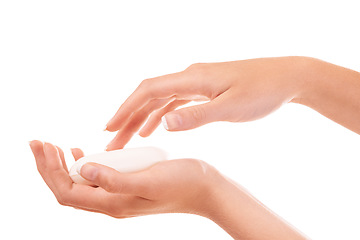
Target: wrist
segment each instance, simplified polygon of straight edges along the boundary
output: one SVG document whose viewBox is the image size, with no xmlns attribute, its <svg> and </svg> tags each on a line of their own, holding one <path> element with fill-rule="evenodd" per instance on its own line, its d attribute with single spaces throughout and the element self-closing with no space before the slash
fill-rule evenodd
<svg viewBox="0 0 360 240">
<path fill-rule="evenodd" d="M 256 229 L 250 230 L 249 225 L 256 224 L 252 221 L 251 210 L 257 204 L 246 190 L 230 179 L 218 173 L 213 179 L 211 189 L 208 190 L 208 196 L 205 209 L 200 215 L 211 220 L 219 226 L 235 239 L 246 239 L 242 234 L 247 234 L 247 232 L 257 231 Z"/>
<path fill-rule="evenodd" d="M 311 108 L 330 119 L 351 130 L 357 133 L 360 133 L 360 126 L 358 120 L 360 116 L 360 105 L 358 104 L 360 99 L 360 73 L 343 67 L 339 66 L 320 60 L 311 58 L 307 58 L 306 62 L 303 66 L 303 72 L 301 76 L 303 84 L 301 90 L 297 96 L 293 98 L 292 102 L 301 104 Z"/>
<path fill-rule="evenodd" d="M 292 56 L 294 57 L 289 57 L 292 64 L 292 67 L 290 71 L 290 76 L 289 76 L 292 93 L 291 102 L 296 103 L 300 103 L 304 101 L 312 90 L 314 82 L 315 74 L 314 65 L 318 60 L 310 57 L 298 56 Z"/>
<path fill-rule="evenodd" d="M 222 225 L 223 225 L 223 220 L 229 219 L 232 217 L 234 209 L 238 210 L 243 205 L 243 201 L 246 199 L 246 194 L 242 187 L 237 184 L 230 179 L 223 175 L 213 167 L 208 165 L 207 178 L 205 181 L 204 187 L 202 192 L 204 197 L 201 201 L 201 210 L 196 213 L 201 216 L 205 217 L 213 221 L 225 229 Z"/>
<path fill-rule="evenodd" d="M 204 173 L 199 179 L 197 186 L 197 191 L 198 193 L 192 201 L 190 208 L 192 214 L 199 215 L 213 220 L 214 216 L 219 208 L 221 201 L 220 196 L 224 195 L 222 192 L 223 188 L 227 185 L 227 181 L 223 175 L 216 169 L 212 166 L 206 163 L 207 162 L 200 161 L 202 168 L 202 173 Z"/>
<path fill-rule="evenodd" d="M 329 74 L 332 70 L 333 64 L 328 63 L 315 58 L 307 57 L 299 57 L 299 68 L 297 73 L 298 75 L 296 80 L 297 82 L 297 88 L 298 90 L 291 102 L 300 104 L 308 106 L 311 105 L 311 102 L 314 102 L 319 94 L 319 90 L 321 90 L 324 80 L 324 76 L 326 80 L 330 78 Z"/>
<path fill-rule="evenodd" d="M 217 172 L 213 177 L 208 190 L 208 196 L 204 205 L 205 207 L 199 215 L 210 219 L 222 228 L 235 239 L 264 239 L 268 237 L 270 239 L 287 239 L 302 240 L 307 239 L 285 222 L 255 198 L 245 189 L 230 179 Z"/>
</svg>

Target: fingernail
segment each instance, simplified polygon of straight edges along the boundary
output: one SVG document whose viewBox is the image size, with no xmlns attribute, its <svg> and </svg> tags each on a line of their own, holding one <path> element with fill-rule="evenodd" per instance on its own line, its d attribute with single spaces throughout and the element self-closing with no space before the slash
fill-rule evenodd
<svg viewBox="0 0 360 240">
<path fill-rule="evenodd" d="M 107 126 L 106 124 L 103 130 L 103 131 L 107 131 Z"/>
<path fill-rule="evenodd" d="M 93 181 L 97 177 L 98 173 L 98 168 L 90 164 L 86 164 L 81 167 L 80 172 L 81 176 L 82 176 L 88 180 Z"/>
<path fill-rule="evenodd" d="M 162 119 L 162 123 L 165 129 L 168 130 L 168 126 L 165 116 L 164 116 L 160 119 Z"/>
<path fill-rule="evenodd" d="M 163 125 L 166 130 L 176 130 L 180 128 L 182 124 L 182 120 L 180 115 L 174 113 L 172 114 L 168 114 L 162 117 L 162 121 Z"/>
<path fill-rule="evenodd" d="M 105 150 L 106 151 L 112 146 L 115 141 L 115 138 L 113 139 L 106 145 Z"/>
</svg>

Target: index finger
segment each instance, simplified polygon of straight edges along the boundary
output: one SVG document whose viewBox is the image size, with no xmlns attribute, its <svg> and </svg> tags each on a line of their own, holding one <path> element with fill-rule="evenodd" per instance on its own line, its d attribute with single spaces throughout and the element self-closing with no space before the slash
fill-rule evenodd
<svg viewBox="0 0 360 240">
<path fill-rule="evenodd" d="M 105 130 L 111 131 L 115 131 L 120 128 L 122 123 L 126 122 L 135 112 L 141 109 L 153 99 L 162 99 L 171 97 L 175 96 L 179 96 L 190 95 L 196 93 L 198 88 L 185 72 L 179 72 L 149 79 L 144 80 L 136 89 L 125 101 L 120 107 L 116 113 L 113 117 L 107 124 Z"/>
</svg>

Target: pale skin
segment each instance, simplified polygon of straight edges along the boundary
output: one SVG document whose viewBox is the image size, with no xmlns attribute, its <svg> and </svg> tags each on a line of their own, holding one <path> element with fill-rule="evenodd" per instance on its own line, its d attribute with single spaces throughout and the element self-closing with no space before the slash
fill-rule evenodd
<svg viewBox="0 0 360 240">
<path fill-rule="evenodd" d="M 306 57 L 280 57 L 218 63 L 194 64 L 184 71 L 143 81 L 123 104 L 112 119 L 108 123 L 106 129 L 110 131 L 119 131 L 113 141 L 107 147 L 107 151 L 122 148 L 141 127 L 139 134 L 144 137 L 150 135 L 163 120 L 165 127 L 170 131 L 178 131 L 192 129 L 214 121 L 244 122 L 259 119 L 278 109 L 281 105 L 291 102 L 299 103 L 310 107 L 360 135 L 360 73 L 315 59 Z M 54 145 L 35 140 L 30 143 L 40 174 L 61 204 L 91 211 L 104 213 L 114 217 L 121 218 L 160 213 L 180 212 L 195 214 L 209 218 L 219 225 L 235 239 L 253 240 L 262 239 L 306 239 L 306 237 L 264 206 L 243 188 L 221 174 L 215 169 L 203 161 L 192 159 L 180 159 L 159 163 L 148 169 L 134 173 L 119 173 L 102 165 L 90 163 L 81 168 L 81 175 L 98 186 L 97 188 L 73 183 L 69 177 L 62 150 Z M 177 110 L 175 109 L 193 100 L 207 100 L 206 103 Z M 83 156 L 81 149 L 72 149 L 75 160 Z"/>
<path fill-rule="evenodd" d="M 226 231 L 235 239 L 279 239 L 306 239 L 305 237 L 268 209 L 261 203 L 253 197 L 244 189 L 222 175 L 214 168 L 205 162 L 194 159 L 179 159 L 160 162 L 145 170 L 134 173 L 120 173 L 108 167 L 99 164 L 91 163 L 85 164 L 81 169 L 80 174 L 86 179 L 100 187 L 93 187 L 74 183 L 69 176 L 62 148 L 36 140 L 30 142 L 30 146 L 35 157 L 38 170 L 46 183 L 52 191 L 60 204 L 94 212 L 104 213 L 116 218 L 123 218 L 162 213 L 183 213 L 196 214 L 211 219 Z M 72 149 L 72 153 L 76 161 L 84 155 L 80 149 Z"/>
<path fill-rule="evenodd" d="M 135 133 L 141 128 L 139 134 L 144 137 L 149 136 L 161 122 L 163 115 L 166 120 L 168 131 L 178 131 L 192 129 L 214 121 L 244 122 L 255 120 L 263 117 L 289 102 L 299 103 L 310 107 L 331 119 L 355 132 L 360 134 L 360 73 L 309 57 L 281 57 L 277 58 L 267 58 L 217 63 L 207 63 L 195 64 L 181 72 L 144 80 L 122 105 L 114 116 L 107 124 L 105 129 L 109 131 L 118 131 L 116 137 L 107 145 L 107 150 L 122 149 Z M 178 107 L 194 99 L 209 100 L 205 103 L 186 108 L 174 110 Z"/>
</svg>

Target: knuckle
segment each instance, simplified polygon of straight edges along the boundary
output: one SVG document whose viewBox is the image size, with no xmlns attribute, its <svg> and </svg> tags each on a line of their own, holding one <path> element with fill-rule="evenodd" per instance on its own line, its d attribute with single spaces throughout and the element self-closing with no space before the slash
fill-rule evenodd
<svg viewBox="0 0 360 240">
<path fill-rule="evenodd" d="M 195 70 L 199 70 L 203 68 L 205 68 L 203 67 L 207 64 L 203 63 L 193 63 L 195 64 L 191 64 L 186 70 L 192 71 Z"/>
<path fill-rule="evenodd" d="M 207 76 L 207 75 L 209 68 L 209 64 L 207 63 L 196 63 L 191 65 L 184 71 L 186 71 L 190 73 L 199 76 L 197 77 L 203 76 Z"/>
<path fill-rule="evenodd" d="M 140 84 L 138 88 L 139 92 L 147 96 L 152 97 L 153 93 L 154 83 L 155 79 L 147 79 L 143 80 Z"/>
<path fill-rule="evenodd" d="M 121 192 L 121 183 L 117 182 L 119 181 L 114 181 L 109 178 L 107 178 L 103 181 L 103 185 L 102 187 L 108 192 L 113 193 L 117 193 Z"/>
<path fill-rule="evenodd" d="M 142 89 L 147 89 L 151 84 L 151 79 L 145 79 L 140 83 L 139 88 Z"/>
<path fill-rule="evenodd" d="M 206 120 L 206 112 L 203 107 L 197 106 L 196 106 L 192 109 L 191 113 L 192 117 L 196 122 L 200 122 L 204 120 L 205 118 Z"/>
<path fill-rule="evenodd" d="M 111 193 L 113 193 L 117 192 L 117 188 L 115 188 L 113 184 L 106 184 L 104 187 L 105 190 Z"/>
</svg>

